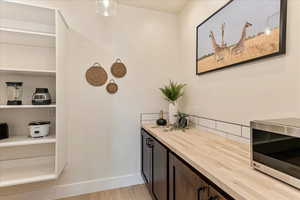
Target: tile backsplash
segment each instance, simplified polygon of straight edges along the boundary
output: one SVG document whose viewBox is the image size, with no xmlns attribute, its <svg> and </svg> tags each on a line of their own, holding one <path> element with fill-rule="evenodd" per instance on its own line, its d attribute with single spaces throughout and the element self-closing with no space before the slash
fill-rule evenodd
<svg viewBox="0 0 300 200">
<path fill-rule="evenodd" d="M 250 127 L 247 125 L 240 124 L 213 119 L 195 115 L 190 115 L 190 120 L 196 127 L 200 129 L 209 131 L 216 134 L 239 142 L 246 143 L 250 143 Z M 141 124 L 150 123 L 155 123 L 156 121 L 159 117 L 159 113 L 141 113 L 140 118 L 140 120 Z M 165 113 L 165 117 L 167 117 L 167 113 Z"/>
</svg>

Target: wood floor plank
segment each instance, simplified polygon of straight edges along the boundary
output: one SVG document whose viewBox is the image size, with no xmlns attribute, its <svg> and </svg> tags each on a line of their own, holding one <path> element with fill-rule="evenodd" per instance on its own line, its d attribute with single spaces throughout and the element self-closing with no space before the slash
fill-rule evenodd
<svg viewBox="0 0 300 200">
<path fill-rule="evenodd" d="M 138 185 L 134 186 L 123 188 L 112 190 L 105 191 L 89 194 L 72 197 L 61 199 L 59 200 L 152 200 L 150 195 L 145 185 Z"/>
</svg>

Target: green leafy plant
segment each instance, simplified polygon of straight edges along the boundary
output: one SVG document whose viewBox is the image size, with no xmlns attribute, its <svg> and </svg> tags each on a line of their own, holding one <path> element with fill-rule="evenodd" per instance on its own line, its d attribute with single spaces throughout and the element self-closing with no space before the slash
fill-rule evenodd
<svg viewBox="0 0 300 200">
<path fill-rule="evenodd" d="M 189 119 L 189 115 L 184 113 L 178 112 L 177 116 L 176 114 L 177 120 L 177 122 L 172 126 L 171 130 L 183 130 L 181 131 L 185 132 L 185 130 L 190 129 L 190 123 L 188 117 Z"/>
<path fill-rule="evenodd" d="M 183 93 L 183 88 L 187 85 L 185 84 L 181 84 L 171 81 L 170 81 L 169 85 L 166 86 L 162 88 L 159 88 L 161 92 L 162 92 L 165 97 L 165 99 L 171 103 L 175 103 L 179 98 L 183 96 L 184 92 Z"/>
</svg>

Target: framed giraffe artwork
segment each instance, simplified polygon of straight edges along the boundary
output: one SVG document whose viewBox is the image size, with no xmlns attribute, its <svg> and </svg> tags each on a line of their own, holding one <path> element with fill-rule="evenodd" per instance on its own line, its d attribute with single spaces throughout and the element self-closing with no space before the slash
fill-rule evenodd
<svg viewBox="0 0 300 200">
<path fill-rule="evenodd" d="M 196 70 L 197 75 L 218 70 L 261 59 L 286 53 L 286 32 L 287 10 L 287 0 L 230 0 L 228 3 L 212 15 L 197 27 Z"/>
</svg>

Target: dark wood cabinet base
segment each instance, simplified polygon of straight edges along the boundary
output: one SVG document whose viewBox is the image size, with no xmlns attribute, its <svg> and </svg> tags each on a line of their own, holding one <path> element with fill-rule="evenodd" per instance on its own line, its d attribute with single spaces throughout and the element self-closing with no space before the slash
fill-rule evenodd
<svg viewBox="0 0 300 200">
<path fill-rule="evenodd" d="M 208 198 L 208 191 L 209 187 L 207 183 L 204 181 L 188 167 L 178 159 L 171 153 L 170 152 L 169 159 L 169 194 L 170 200 L 178 199 L 187 200 L 207 200 Z"/>
<path fill-rule="evenodd" d="M 142 148 L 142 168 L 141 166 L 142 171 L 142 175 L 145 181 L 145 183 L 151 194 L 154 200 L 168 200 L 168 150 L 161 144 L 146 132 L 142 129 L 142 138 L 141 142 Z"/>
<path fill-rule="evenodd" d="M 208 179 L 193 168 L 187 163 L 158 141 L 143 129 L 141 131 L 141 172 L 147 186 L 154 200 L 235 200 L 224 192 Z"/>
</svg>

